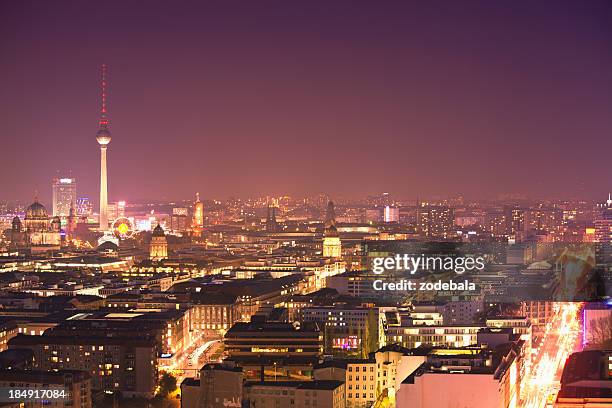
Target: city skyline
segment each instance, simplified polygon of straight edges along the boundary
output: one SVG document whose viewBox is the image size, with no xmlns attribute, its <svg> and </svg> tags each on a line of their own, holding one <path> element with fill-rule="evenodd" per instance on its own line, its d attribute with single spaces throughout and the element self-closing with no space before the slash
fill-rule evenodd
<svg viewBox="0 0 612 408">
<path fill-rule="evenodd" d="M 1 5 L 6 21 L 0 47 L 7 58 L 0 70 L 8 85 L 0 98 L 0 117 L 6 125 L 2 142 L 6 151 L 28 153 L 5 155 L 5 167 L 19 169 L 19 179 L 11 171 L 0 174 L 3 200 L 29 201 L 37 190 L 42 201 L 50 202 L 50 181 L 57 172 L 73 172 L 83 196 L 97 199 L 99 172 L 95 136 L 99 101 L 99 65 L 108 64 L 113 79 L 109 92 L 113 132 L 113 148 L 109 158 L 109 200 L 187 199 L 200 190 L 203 198 L 286 194 L 305 195 L 323 192 L 334 196 L 353 197 L 389 191 L 406 200 L 419 196 L 461 195 L 478 198 L 513 192 L 535 197 L 598 199 L 609 192 L 611 177 L 605 166 L 612 142 L 609 118 L 612 56 L 609 51 L 611 7 L 604 2 L 552 6 L 548 3 L 499 7 L 477 2 L 438 9 L 430 6 L 390 4 L 380 9 L 364 5 L 283 5 L 272 3 L 238 8 L 187 3 L 167 11 L 161 3 L 149 2 L 145 8 L 110 2 L 95 12 L 82 5 L 65 3 L 57 7 L 19 3 Z M 98 30 L 98 26 L 112 20 L 113 30 Z"/>
</svg>

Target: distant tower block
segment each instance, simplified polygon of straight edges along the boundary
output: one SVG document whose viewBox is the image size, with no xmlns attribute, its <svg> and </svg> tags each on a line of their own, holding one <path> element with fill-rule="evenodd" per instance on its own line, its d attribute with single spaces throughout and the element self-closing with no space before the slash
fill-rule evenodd
<svg viewBox="0 0 612 408">
<path fill-rule="evenodd" d="M 109 126 L 109 121 L 107 117 L 107 106 L 106 102 L 107 92 L 107 66 L 102 64 L 101 95 L 101 114 L 99 122 L 99 129 L 96 136 L 97 141 L 100 146 L 101 155 L 100 168 L 100 201 L 99 222 L 101 231 L 106 231 L 109 225 L 108 214 L 107 179 L 107 170 L 106 155 L 107 147 L 111 140 L 111 134 L 108 128 Z"/>
<path fill-rule="evenodd" d="M 150 259 L 157 261 L 169 258 L 168 257 L 168 245 L 166 236 L 162 227 L 158 224 L 156 228 L 153 231 L 150 247 Z"/>
</svg>

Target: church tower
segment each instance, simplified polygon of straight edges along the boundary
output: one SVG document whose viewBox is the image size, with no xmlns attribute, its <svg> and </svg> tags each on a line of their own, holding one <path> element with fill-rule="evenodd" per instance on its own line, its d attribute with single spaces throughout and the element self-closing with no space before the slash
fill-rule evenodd
<svg viewBox="0 0 612 408">
<path fill-rule="evenodd" d="M 276 207 L 273 205 L 269 204 L 267 208 L 266 229 L 267 232 L 277 232 L 278 230 L 278 224 L 276 218 Z"/>
<path fill-rule="evenodd" d="M 323 256 L 331 258 L 341 258 L 341 241 L 336 227 L 335 212 L 333 201 L 329 201 L 327 206 L 325 224 L 323 243 Z"/>
<path fill-rule="evenodd" d="M 158 224 L 156 228 L 153 231 L 152 237 L 150 245 L 150 259 L 157 261 L 169 258 L 168 257 L 168 245 L 166 236 L 162 227 Z"/>
<path fill-rule="evenodd" d="M 199 191 L 196 195 L 196 201 L 194 202 L 193 211 L 192 229 L 197 233 L 195 234 L 201 234 L 204 226 L 204 206 L 201 200 L 200 201 L 200 196 Z"/>
</svg>

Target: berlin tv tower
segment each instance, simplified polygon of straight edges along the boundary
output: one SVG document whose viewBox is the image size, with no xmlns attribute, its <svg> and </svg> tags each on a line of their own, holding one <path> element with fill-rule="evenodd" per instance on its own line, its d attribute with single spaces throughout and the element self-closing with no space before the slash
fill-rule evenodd
<svg viewBox="0 0 612 408">
<path fill-rule="evenodd" d="M 97 142 L 100 146 L 101 157 L 100 166 L 100 196 L 99 227 L 100 231 L 106 231 L 108 228 L 108 216 L 107 179 L 107 171 L 106 156 L 107 146 L 111 140 L 111 135 L 108 128 L 109 122 L 107 115 L 106 97 L 107 95 L 107 65 L 103 64 L 101 68 L 102 69 L 101 90 L 101 114 L 99 122 L 99 129 L 96 135 Z"/>
</svg>

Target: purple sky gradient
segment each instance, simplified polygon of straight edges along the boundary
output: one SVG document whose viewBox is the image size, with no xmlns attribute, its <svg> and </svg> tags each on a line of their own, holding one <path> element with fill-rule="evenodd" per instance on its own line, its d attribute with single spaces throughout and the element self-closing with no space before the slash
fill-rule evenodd
<svg viewBox="0 0 612 408">
<path fill-rule="evenodd" d="M 99 65 L 109 64 L 109 112 L 113 139 L 109 147 L 109 199 L 188 198 L 199 190 L 204 198 L 284 193 L 297 194 L 325 192 L 335 196 L 357 196 L 389 190 L 400 198 L 454 193 L 477 197 L 512 191 L 536 196 L 601 198 L 612 186 L 612 5 L 609 1 L 565 2 L 465 1 L 431 2 L 266 1 L 222 2 L 117 1 L 93 2 L 31 2 L 14 0 L 0 3 L 0 97 L 1 145 L 0 200 L 29 199 L 36 188 L 47 203 L 50 197 L 50 181 L 57 171 L 77 177 L 79 194 L 98 199 L 99 150 L 95 139 L 99 106 Z"/>
</svg>

